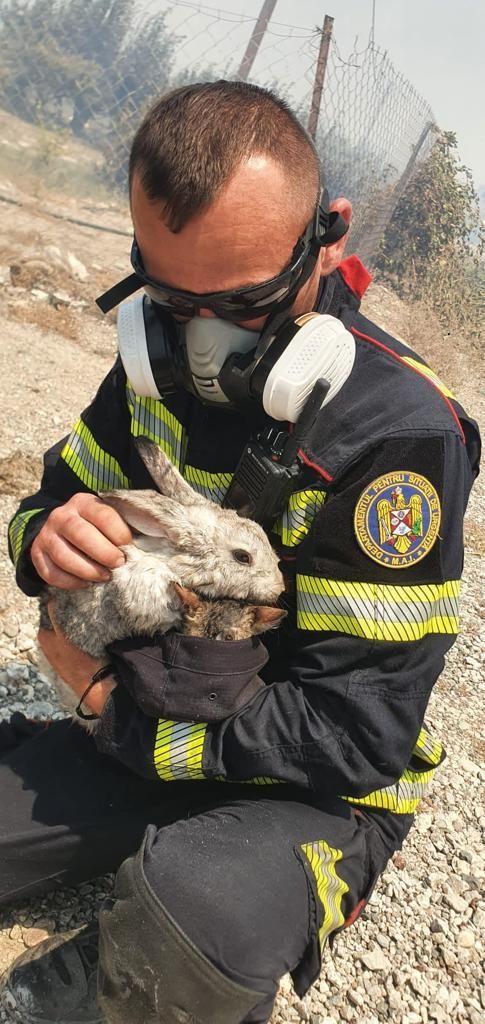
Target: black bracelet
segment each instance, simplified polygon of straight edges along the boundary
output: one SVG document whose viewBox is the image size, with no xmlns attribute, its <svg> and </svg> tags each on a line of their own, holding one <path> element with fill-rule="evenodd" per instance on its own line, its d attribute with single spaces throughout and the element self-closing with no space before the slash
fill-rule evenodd
<svg viewBox="0 0 485 1024">
<path fill-rule="evenodd" d="M 81 707 L 86 697 L 89 693 L 93 686 L 114 672 L 113 664 L 109 663 L 108 664 L 99 669 L 93 676 L 91 682 L 81 696 L 78 706 L 76 708 L 76 715 L 83 720 L 88 721 L 97 720 L 100 716 L 95 713 L 86 714 Z"/>
</svg>

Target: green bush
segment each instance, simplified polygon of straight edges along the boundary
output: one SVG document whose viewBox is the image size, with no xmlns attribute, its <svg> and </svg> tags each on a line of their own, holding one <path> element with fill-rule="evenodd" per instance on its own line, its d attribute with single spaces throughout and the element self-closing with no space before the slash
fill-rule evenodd
<svg viewBox="0 0 485 1024">
<path fill-rule="evenodd" d="M 445 331 L 451 333 L 464 329 L 472 336 L 478 336 L 482 329 L 484 272 L 483 257 L 485 240 L 480 218 L 479 203 L 470 170 L 458 161 L 456 136 L 449 131 L 438 136 L 428 159 L 419 167 L 400 199 L 385 232 L 376 261 L 376 268 L 381 278 L 388 281 L 403 298 L 427 302 L 434 308 Z"/>
</svg>

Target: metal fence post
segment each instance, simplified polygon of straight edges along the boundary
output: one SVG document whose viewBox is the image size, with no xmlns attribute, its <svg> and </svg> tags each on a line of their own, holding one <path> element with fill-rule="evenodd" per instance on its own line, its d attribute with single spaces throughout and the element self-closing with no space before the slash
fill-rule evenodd
<svg viewBox="0 0 485 1024">
<path fill-rule="evenodd" d="M 321 35 L 320 46 L 316 69 L 315 79 L 310 112 L 307 129 L 313 140 L 315 140 L 321 103 L 323 89 L 327 67 L 328 57 L 334 22 L 334 18 L 325 14 L 323 29 Z"/>
<path fill-rule="evenodd" d="M 407 185 L 412 178 L 416 162 L 430 132 L 437 129 L 433 121 L 429 121 L 424 127 L 415 145 L 412 150 L 409 160 L 395 188 L 394 193 L 396 199 L 396 203 L 404 191 Z"/>
<path fill-rule="evenodd" d="M 434 121 L 428 121 L 424 127 L 411 153 L 403 172 L 395 185 L 387 195 L 384 190 L 382 195 L 373 202 L 360 222 L 357 231 L 352 234 L 352 251 L 358 251 L 360 257 L 369 268 L 373 267 L 382 239 L 399 200 L 413 176 L 418 158 L 430 133 L 436 129 Z"/>
<path fill-rule="evenodd" d="M 259 16 L 255 25 L 250 39 L 236 76 L 240 80 L 247 81 L 250 72 L 258 52 L 261 43 L 275 8 L 277 0 L 264 0 Z"/>
</svg>

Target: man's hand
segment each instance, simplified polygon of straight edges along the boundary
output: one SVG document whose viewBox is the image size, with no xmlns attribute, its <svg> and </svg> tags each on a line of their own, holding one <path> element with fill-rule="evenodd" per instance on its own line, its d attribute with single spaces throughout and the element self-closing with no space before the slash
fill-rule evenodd
<svg viewBox="0 0 485 1024">
<path fill-rule="evenodd" d="M 81 589 L 91 582 L 105 582 L 110 579 L 110 570 L 121 566 L 125 560 L 119 546 L 130 543 L 132 536 L 131 530 L 118 513 L 93 494 L 77 493 L 62 506 L 53 510 L 36 537 L 31 547 L 31 560 L 38 574 L 47 583 L 59 588 L 69 590 Z"/>
<path fill-rule="evenodd" d="M 54 617 L 53 608 L 53 603 L 49 601 L 49 613 L 53 627 L 53 630 L 41 629 L 38 634 L 38 642 L 46 658 L 57 673 L 80 699 L 93 677 L 98 670 L 106 664 L 107 659 L 100 660 L 92 657 L 70 643 L 58 627 Z M 115 688 L 116 682 L 113 676 L 108 676 L 95 685 L 86 697 L 86 706 L 100 716 L 110 692 Z"/>
</svg>

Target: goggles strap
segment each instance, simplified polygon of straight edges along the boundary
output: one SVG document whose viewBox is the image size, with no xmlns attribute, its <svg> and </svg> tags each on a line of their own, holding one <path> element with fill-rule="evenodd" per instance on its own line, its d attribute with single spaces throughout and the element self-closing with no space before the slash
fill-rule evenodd
<svg viewBox="0 0 485 1024">
<path fill-rule="evenodd" d="M 133 273 L 113 286 L 95 300 L 96 303 L 103 313 L 107 313 L 120 303 L 132 295 L 136 291 L 143 287 L 143 282 L 136 273 Z"/>
</svg>

